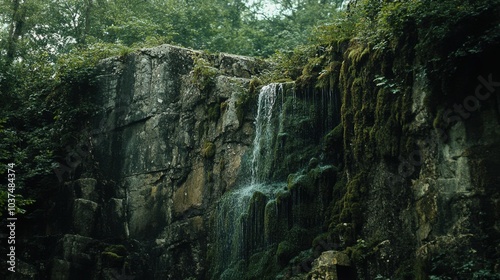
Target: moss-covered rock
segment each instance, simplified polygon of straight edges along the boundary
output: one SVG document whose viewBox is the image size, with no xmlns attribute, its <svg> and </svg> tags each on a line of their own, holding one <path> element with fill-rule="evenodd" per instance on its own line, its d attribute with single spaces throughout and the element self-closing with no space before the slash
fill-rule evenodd
<svg viewBox="0 0 500 280">
<path fill-rule="evenodd" d="M 276 200 L 271 200 L 273 201 L 269 201 L 265 207 L 264 228 L 264 232 L 266 243 L 271 244 L 278 242 L 282 238 L 283 234 L 283 229 L 285 226 L 282 221 L 280 221 L 278 214 L 278 205 Z"/>
<path fill-rule="evenodd" d="M 325 150 L 330 153 L 332 153 L 337 150 L 341 149 L 342 146 L 343 132 L 344 129 L 342 123 L 340 123 L 326 135 L 324 140 Z"/>
<path fill-rule="evenodd" d="M 208 141 L 204 143 L 201 151 L 201 155 L 205 158 L 210 159 L 208 158 L 213 158 L 216 152 L 216 147 L 214 143 Z"/>
<path fill-rule="evenodd" d="M 246 275 L 245 279 L 252 280 L 257 280 L 261 279 L 265 280 L 268 279 L 270 280 L 275 279 L 275 275 L 278 273 L 279 269 L 277 262 L 277 258 L 274 257 L 274 248 L 272 248 L 255 254 L 250 257 Z"/>
<path fill-rule="evenodd" d="M 288 241 L 283 241 L 281 242 L 280 242 L 276 251 L 276 258 L 279 265 L 283 267 L 283 266 L 287 265 L 290 260 L 296 255 L 300 252 L 300 248 L 295 244 L 292 243 Z"/>
<path fill-rule="evenodd" d="M 105 266 L 112 267 L 120 267 L 123 265 L 125 258 L 128 254 L 128 251 L 125 246 L 121 245 L 109 245 L 111 246 L 106 247 L 101 254 L 102 259 Z"/>
<path fill-rule="evenodd" d="M 193 74 L 192 75 L 193 83 L 198 87 L 200 91 L 208 90 L 210 88 L 214 86 L 215 78 L 218 74 L 218 69 L 213 66 L 208 60 L 200 55 L 200 56 L 195 57 L 194 62 Z"/>
</svg>

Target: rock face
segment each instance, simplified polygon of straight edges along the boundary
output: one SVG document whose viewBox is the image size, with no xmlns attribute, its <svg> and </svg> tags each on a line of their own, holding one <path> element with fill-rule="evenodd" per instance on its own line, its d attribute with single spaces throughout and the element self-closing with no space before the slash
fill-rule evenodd
<svg viewBox="0 0 500 280">
<path fill-rule="evenodd" d="M 29 237 L 44 246 L 27 246 L 19 266 L 24 279 L 287 279 L 422 279 L 448 271 L 457 271 L 465 279 L 476 277 L 465 269 L 471 267 L 489 277 L 498 272 L 499 216 L 500 118 L 498 70 L 487 72 L 458 70 L 443 81 L 448 87 L 444 98 L 435 77 L 426 72 L 403 39 L 400 53 L 380 52 L 353 40 L 328 47 L 329 77 L 315 87 L 312 80 L 266 86 L 269 94 L 263 102 L 251 78 L 268 66 L 260 60 L 223 54 L 214 55 L 166 45 L 103 61 L 99 67 L 97 102 L 102 108 L 91 121 L 93 129 L 88 135 L 90 160 L 78 170 L 77 179 L 67 182 L 50 205 L 49 222 L 40 230 L 46 237 Z M 491 65 L 492 52 L 482 54 L 483 65 Z M 453 111 L 459 103 L 469 112 Z M 475 91 L 480 84 L 485 91 L 478 95 Z M 452 80 L 461 82 L 450 86 Z"/>
<path fill-rule="evenodd" d="M 392 51 L 378 52 L 354 40 L 330 57 L 341 60 L 339 82 L 335 84 L 343 93 L 342 110 L 344 170 L 339 188 L 344 197 L 335 204 L 330 229 L 355 263 L 360 279 L 367 279 L 377 276 L 393 279 L 426 279 L 431 276 L 445 275 L 450 278 L 472 278 L 473 271 L 486 277 L 498 277 L 498 241 L 500 236 L 496 222 L 490 219 L 498 216 L 498 198 L 499 176 L 493 169 L 499 166 L 498 154 L 500 130 L 498 86 L 486 88 L 486 81 L 500 78 L 500 74 L 493 64 L 493 49 L 473 58 L 460 60 L 446 76 L 426 71 L 425 55 L 407 47 L 413 39 L 409 34 Z M 411 72 L 407 66 L 411 60 L 413 64 Z"/>
<path fill-rule="evenodd" d="M 255 59 L 226 55 L 212 56 L 189 50 L 166 45 L 127 56 L 124 61 L 110 59 L 102 63 L 103 75 L 99 76 L 101 92 L 99 102 L 104 105 L 102 113 L 98 118 L 100 131 L 93 136 L 96 158 L 103 176 L 113 180 L 113 192 L 103 206 L 111 211 L 103 216 L 115 215 L 120 230 L 118 235 L 128 239 L 136 240 L 150 251 L 146 258 L 150 271 L 142 271 L 152 279 L 174 279 L 203 278 L 206 272 L 207 224 L 211 208 L 223 193 L 233 187 L 238 179 L 242 158 L 252 141 L 253 133 L 253 112 L 245 108 L 245 99 L 249 99 L 249 78 L 260 71 L 265 64 Z M 107 233 L 97 234 L 104 237 Z"/>
<path fill-rule="evenodd" d="M 254 121 L 261 109 L 257 106 L 258 92 L 250 91 L 250 77 L 267 65 L 255 59 L 221 54 L 213 56 L 190 50 L 165 45 L 131 54 L 122 58 L 107 59 L 100 64 L 99 87 L 95 102 L 102 106 L 94 120 L 90 139 L 94 164 L 80 173 L 93 177 L 77 179 L 67 184 L 66 205 L 70 227 L 61 233 L 67 234 L 58 242 L 57 261 L 52 263 L 51 273 L 61 279 L 69 279 L 92 269 L 92 279 L 111 277 L 118 275 L 131 276 L 141 279 L 231 279 L 240 275 L 264 276 L 266 268 L 276 274 L 296 254 L 310 247 L 313 236 L 321 232 L 331 197 L 327 182 L 335 176 L 336 168 L 312 157 L 321 156 L 321 136 L 332 129 L 338 120 L 337 98 L 331 94 L 295 93 L 293 84 L 271 86 L 268 94 L 267 109 L 260 121 Z M 269 249 L 269 261 L 256 265 L 258 273 L 248 266 L 248 260 Z M 233 198 L 235 188 L 249 191 L 246 198 Z M 256 183 L 264 184 L 259 191 L 250 190 Z M 237 229 L 240 225 L 244 228 L 241 235 Z M 276 193 L 272 194 L 266 189 L 274 189 Z"/>
<path fill-rule="evenodd" d="M 234 187 L 238 179 L 243 156 L 253 141 L 253 127 L 254 112 L 248 102 L 254 93 L 249 90 L 250 79 L 267 65 L 256 59 L 223 54 L 212 55 L 172 46 L 165 45 L 156 48 L 142 50 L 124 57 L 107 59 L 101 63 L 98 78 L 99 91 L 95 101 L 101 108 L 94 120 L 90 136 L 94 166 L 84 166 L 83 178 L 67 183 L 63 202 L 56 205 L 57 210 L 66 209 L 69 228 L 54 227 L 65 236 L 58 241 L 55 260 L 48 266 L 53 279 L 115 279 L 122 276 L 137 279 L 203 279 L 206 273 L 207 227 L 211 210 L 222 194 Z"/>
<path fill-rule="evenodd" d="M 324 251 L 313 263 L 312 271 L 308 273 L 307 280 L 318 280 L 322 279 L 326 280 L 353 279 L 353 272 L 351 267 L 351 263 L 349 257 L 345 253 L 334 251 Z"/>
<path fill-rule="evenodd" d="M 96 102 L 101 108 L 92 121 L 93 129 L 89 135 L 92 163 L 83 166 L 79 173 L 81 178 L 67 183 L 56 209 L 65 209 L 67 217 L 53 228 L 62 238 L 58 238 L 54 261 L 48 264 L 51 277 L 59 279 L 74 279 L 86 274 L 85 279 L 113 279 L 118 276 L 139 279 L 232 279 L 236 277 L 274 277 L 298 253 L 309 248 L 314 237 L 322 231 L 331 197 L 328 184 L 336 178 L 337 168 L 320 157 L 322 153 L 322 137 L 338 123 L 338 97 L 331 93 L 295 92 L 293 83 L 269 87 L 267 110 L 259 121 L 255 121 L 261 106 L 251 78 L 267 65 L 256 59 L 223 54 L 213 55 L 166 45 L 130 54 L 124 57 L 107 59 L 100 64 Z M 234 194 L 247 191 L 244 198 Z M 251 184 L 263 184 L 256 190 Z"/>
</svg>

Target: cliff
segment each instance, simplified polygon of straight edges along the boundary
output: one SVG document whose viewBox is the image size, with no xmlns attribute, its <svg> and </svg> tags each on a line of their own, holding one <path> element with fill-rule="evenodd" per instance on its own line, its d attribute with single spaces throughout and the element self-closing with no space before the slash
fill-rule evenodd
<svg viewBox="0 0 500 280">
<path fill-rule="evenodd" d="M 307 66 L 295 83 L 279 83 L 261 86 L 255 76 L 271 66 L 257 59 L 223 54 L 214 55 L 166 45 L 100 62 L 94 102 L 101 108 L 90 122 L 92 130 L 79 132 L 89 144 L 83 160 L 74 166 L 57 193 L 50 196 L 47 223 L 39 226 L 40 235 L 27 234 L 19 273 L 27 279 L 351 279 L 423 279 L 452 270 L 460 276 L 493 277 L 499 273 L 499 187 L 500 81 L 495 43 L 478 53 L 453 62 L 445 72 L 437 73 L 424 52 L 411 48 L 417 38 L 410 32 L 391 48 L 382 51 L 356 39 L 332 43 L 327 50 L 318 50 L 316 64 Z"/>
</svg>

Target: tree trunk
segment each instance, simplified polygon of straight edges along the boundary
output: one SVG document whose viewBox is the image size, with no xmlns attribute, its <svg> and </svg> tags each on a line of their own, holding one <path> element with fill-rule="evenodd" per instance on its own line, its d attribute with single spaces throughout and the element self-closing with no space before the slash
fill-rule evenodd
<svg viewBox="0 0 500 280">
<path fill-rule="evenodd" d="M 7 66 L 11 64 L 14 60 L 16 56 L 17 47 L 17 43 L 22 34 L 23 30 L 24 23 L 25 17 L 25 12 L 22 8 L 19 0 L 12 0 L 12 18 L 10 23 L 8 40 L 7 45 L 6 61 L 5 62 Z"/>
<path fill-rule="evenodd" d="M 91 16 L 93 5 L 93 0 L 87 0 L 86 2 L 86 6 L 84 14 L 84 25 L 83 34 L 81 34 L 81 37 L 78 43 L 82 46 L 85 45 L 86 41 L 86 36 L 90 33 L 91 23 Z"/>
</svg>

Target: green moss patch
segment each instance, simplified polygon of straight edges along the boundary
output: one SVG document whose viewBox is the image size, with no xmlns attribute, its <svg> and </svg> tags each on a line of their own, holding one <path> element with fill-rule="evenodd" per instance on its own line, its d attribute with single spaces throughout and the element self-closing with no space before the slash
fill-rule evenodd
<svg viewBox="0 0 500 280">
<path fill-rule="evenodd" d="M 209 159 L 214 157 L 216 152 L 216 147 L 214 143 L 208 141 L 204 143 L 202 148 L 201 151 L 201 155 L 205 158 Z"/>
</svg>

